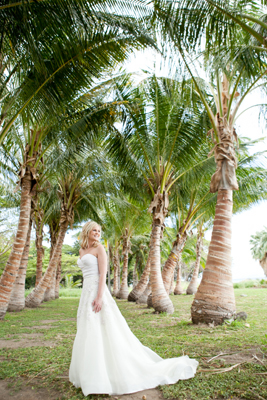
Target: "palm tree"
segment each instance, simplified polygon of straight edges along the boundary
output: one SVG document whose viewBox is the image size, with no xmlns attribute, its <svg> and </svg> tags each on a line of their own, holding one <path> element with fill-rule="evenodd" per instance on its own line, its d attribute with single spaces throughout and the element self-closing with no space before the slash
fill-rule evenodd
<svg viewBox="0 0 267 400">
<path fill-rule="evenodd" d="M 252 254 L 254 259 L 259 260 L 261 267 L 262 267 L 266 277 L 267 277 L 267 230 L 266 228 L 260 232 L 256 232 L 256 234 L 251 236 L 251 238 L 250 242 L 252 246 L 251 249 Z"/>
<path fill-rule="evenodd" d="M 196 259 L 191 279 L 186 291 L 186 294 L 191 295 L 196 293 L 197 291 L 197 281 L 199 273 L 199 269 L 200 265 L 201 255 L 203 244 L 203 240 L 204 230 L 203 228 L 204 220 L 200 221 L 197 227 L 197 233 L 196 254 Z"/>
<path fill-rule="evenodd" d="M 29 222 L 29 226 L 28 228 L 26 241 L 24 247 L 23 253 L 21 259 L 20 264 L 15 281 L 13 285 L 8 305 L 7 311 L 20 311 L 25 308 L 25 285 L 26 271 L 28 263 L 28 259 L 30 247 L 31 234 L 32 222 L 32 216 Z"/>
<path fill-rule="evenodd" d="M 176 218 L 177 231 L 176 240 L 173 242 L 172 249 L 164 266 L 162 273 L 163 281 L 167 292 L 169 293 L 172 282 L 175 268 L 177 267 L 177 283 L 173 294 L 181 294 L 183 290 L 181 286 L 181 271 L 182 253 L 186 243 L 189 234 L 193 226 L 204 213 L 213 208 L 214 195 L 209 194 L 207 183 L 209 176 L 210 167 L 214 160 L 210 160 L 211 162 L 206 162 L 206 170 L 204 175 L 205 179 L 200 179 L 197 184 L 192 181 L 190 185 L 190 176 L 188 184 L 195 189 L 181 191 L 183 190 L 177 190 L 177 211 L 173 213 Z"/>
<path fill-rule="evenodd" d="M 246 97 L 266 73 L 266 69 L 259 63 L 257 67 L 258 74 L 256 78 L 252 77 L 241 58 L 236 57 L 234 65 L 229 61 L 225 64 L 216 58 L 213 63 L 206 63 L 210 69 L 211 81 L 208 86 L 204 84 L 203 80 L 193 75 L 185 50 L 189 47 L 181 39 L 180 21 L 177 35 L 173 28 L 175 19 L 180 12 L 186 2 L 183 2 L 182 6 L 173 11 L 164 9 L 160 17 L 168 15 L 168 19 L 163 20 L 164 32 L 174 43 L 190 75 L 209 117 L 211 128 L 209 132 L 214 146 L 209 155 L 214 154 L 217 167 L 215 172 L 211 179 L 210 191 L 215 194 L 218 190 L 217 202 L 212 239 L 209 249 L 209 254 L 201 283 L 192 306 L 192 319 L 194 323 L 203 322 L 208 322 L 222 323 L 224 319 L 231 317 L 235 311 L 235 303 L 231 272 L 231 235 L 232 191 L 239 189 L 236 177 L 237 159 L 235 152 L 235 145 L 238 141 L 234 126 L 240 106 Z M 215 107 L 209 101 L 206 93 L 210 93 L 214 99 Z M 196 26 L 191 26 L 193 32 Z M 193 6 L 194 12 L 198 11 Z M 190 15 L 190 9 L 187 10 Z M 190 46 L 193 43 L 189 41 Z M 239 101 L 235 100 L 240 97 Z"/>
<path fill-rule="evenodd" d="M 112 186 L 108 178 L 107 172 L 101 168 L 105 168 L 105 164 L 103 165 L 94 159 L 94 153 L 87 157 L 76 160 L 75 164 L 72 163 L 69 170 L 66 168 L 60 172 L 57 177 L 57 183 L 55 190 L 59 187 L 59 195 L 61 203 L 61 210 L 60 215 L 59 230 L 52 256 L 47 269 L 37 287 L 30 293 L 26 299 L 26 305 L 29 307 L 35 307 L 39 306 L 43 299 L 44 293 L 51 283 L 52 279 L 56 274 L 56 271 L 59 260 L 64 239 L 66 233 L 69 225 L 72 227 L 75 212 L 79 213 L 79 207 L 87 207 L 91 210 L 91 214 L 94 218 L 96 214 L 95 209 L 96 204 L 100 205 L 104 201 L 107 190 L 111 190 Z M 102 175 L 100 174 L 102 169 Z"/>
<path fill-rule="evenodd" d="M 45 2 L 31 3 L 19 3 L 0 6 L 1 21 L 5 21 L 1 33 L 0 52 L 1 56 L 0 87 L 1 124 L 0 143 L 2 143 L 7 133 L 19 116 L 29 111 L 29 115 L 35 115 L 36 124 L 43 124 L 43 115 L 49 115 L 52 119 L 63 112 L 65 103 L 74 98 L 86 88 L 91 86 L 93 81 L 100 78 L 110 68 L 114 68 L 117 63 L 124 61 L 133 49 L 153 45 L 153 40 L 146 34 L 141 22 L 141 17 L 150 11 L 138 1 L 134 1 L 128 4 L 116 4 L 112 1 L 101 1 L 93 3 L 89 1 L 78 2 L 74 0 L 69 1 L 61 0 L 61 7 L 49 5 Z M 132 17 L 126 15 L 133 10 Z"/>
<path fill-rule="evenodd" d="M 116 298 L 127 299 L 129 294 L 128 281 L 128 258 L 131 251 L 132 239 L 141 235 L 149 229 L 151 222 L 149 215 L 138 202 L 128 196 L 122 197 L 121 195 L 120 201 L 112 205 L 109 201 L 109 208 L 107 212 L 111 221 L 112 221 L 113 229 L 116 229 L 120 235 L 120 241 L 122 245 L 123 264 L 122 273 L 122 279 L 119 291 L 116 295 Z"/>
<path fill-rule="evenodd" d="M 117 97 L 125 102 L 123 111 L 125 115 L 124 124 L 122 133 L 110 139 L 110 150 L 117 161 L 123 163 L 124 168 L 137 172 L 137 176 L 143 176 L 150 198 L 150 205 L 147 210 L 152 214 L 153 219 L 150 246 L 150 281 L 152 289 L 153 308 L 157 311 L 173 312 L 173 306 L 165 290 L 161 276 L 160 257 L 160 242 L 164 221 L 168 212 L 169 200 L 169 192 L 171 188 L 192 164 L 197 157 L 195 149 L 201 142 L 201 133 L 203 129 L 198 118 L 186 108 L 183 97 L 182 84 L 174 80 L 152 76 L 130 92 L 130 85 L 117 88 Z"/>
<path fill-rule="evenodd" d="M 38 139 L 41 131 L 36 131 L 30 130 L 30 145 L 27 144 L 23 153 L 23 163 L 22 163 L 18 174 L 19 178 L 18 188 L 21 187 L 21 193 L 20 212 L 17 232 L 12 249 L 10 254 L 4 271 L 1 276 L 0 285 L 0 319 L 2 319 L 6 312 L 10 297 L 13 285 L 15 281 L 20 264 L 26 241 L 30 223 L 31 204 L 34 193 L 36 189 L 37 180 L 36 169 L 35 165 L 40 158 L 41 153 Z"/>
</svg>

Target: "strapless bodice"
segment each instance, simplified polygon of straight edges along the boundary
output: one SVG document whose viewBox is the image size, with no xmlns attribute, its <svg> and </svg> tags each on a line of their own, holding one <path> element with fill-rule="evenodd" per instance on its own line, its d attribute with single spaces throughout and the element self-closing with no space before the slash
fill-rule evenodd
<svg viewBox="0 0 267 400">
<path fill-rule="evenodd" d="M 96 258 L 94 255 L 88 253 L 78 259 L 77 263 L 78 265 L 81 269 L 83 274 L 83 278 L 87 278 L 87 277 L 95 275 L 99 275 L 98 264 L 97 256 Z"/>
</svg>

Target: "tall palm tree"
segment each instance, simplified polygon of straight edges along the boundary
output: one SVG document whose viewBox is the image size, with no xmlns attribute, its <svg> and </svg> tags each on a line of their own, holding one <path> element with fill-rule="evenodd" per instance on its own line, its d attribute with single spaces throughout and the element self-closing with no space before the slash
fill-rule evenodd
<svg viewBox="0 0 267 400">
<path fill-rule="evenodd" d="M 15 281 L 20 264 L 24 249 L 30 224 L 31 203 L 36 189 L 37 179 L 36 169 L 35 165 L 40 159 L 41 151 L 38 139 L 40 132 L 31 130 L 29 134 L 31 144 L 26 145 L 23 153 L 23 161 L 21 164 L 18 175 L 19 179 L 18 188 L 21 187 L 21 194 L 20 211 L 17 234 L 3 274 L 1 275 L 0 286 L 0 319 L 2 319 L 6 312 L 10 297 L 13 285 Z"/>
<path fill-rule="evenodd" d="M 74 213 L 77 212 L 79 207 L 86 207 L 90 208 L 92 217 L 96 216 L 95 207 L 97 203 L 99 207 L 105 199 L 105 193 L 113 187 L 109 181 L 108 176 L 103 165 L 94 159 L 94 153 L 85 158 L 76 160 L 76 162 L 71 164 L 69 169 L 62 170 L 57 179 L 57 184 L 55 189 L 59 188 L 59 195 L 61 203 L 61 212 L 57 239 L 49 265 L 44 275 L 38 285 L 26 298 L 26 305 L 29 307 L 38 307 L 42 301 L 45 291 L 49 286 L 56 271 L 65 235 L 69 226 L 72 226 L 74 219 Z M 100 174 L 102 169 L 102 175 Z"/>
<path fill-rule="evenodd" d="M 123 122 L 123 131 L 110 138 L 110 151 L 123 166 L 129 170 L 137 172 L 136 176 L 143 177 L 146 186 L 150 197 L 150 205 L 148 209 L 153 218 L 150 247 L 150 279 L 152 290 L 153 307 L 157 311 L 173 312 L 173 306 L 165 290 L 161 276 L 160 255 L 160 242 L 164 221 L 168 213 L 169 199 L 169 193 L 171 188 L 193 163 L 197 158 L 196 147 L 201 144 L 203 128 L 197 116 L 197 111 L 193 114 L 186 107 L 185 99 L 183 98 L 182 83 L 174 80 L 152 76 L 131 91 L 130 85 L 117 88 L 117 97 L 125 102 L 123 111 L 125 115 Z"/>
<path fill-rule="evenodd" d="M 124 61 L 133 49 L 153 45 L 153 41 L 146 33 L 141 23 L 141 16 L 149 14 L 149 9 L 138 0 L 127 4 L 120 3 L 116 4 L 112 1 L 84 1 L 78 3 L 74 0 L 61 0 L 59 4 L 52 5 L 45 2 L 16 3 L 0 6 L 0 18 L 4 22 L 2 26 L 0 48 L 1 59 L 0 82 L 1 129 L 0 134 L 0 143 L 2 143 L 7 133 L 19 116 L 29 109 L 38 124 L 42 122 L 42 115 L 50 113 L 50 117 L 54 117 L 63 110 L 67 99 L 72 99 L 85 88 L 92 85 L 93 81 L 100 78 L 109 68 L 115 67 L 117 63 Z"/>
<path fill-rule="evenodd" d="M 128 281 L 128 259 L 131 248 L 131 242 L 134 237 L 146 232 L 150 228 L 151 220 L 146 210 L 144 210 L 143 206 L 133 199 L 132 200 L 129 196 L 121 197 L 120 202 L 112 205 L 109 201 L 109 209 L 107 210 L 109 217 L 113 223 L 113 229 L 115 229 L 119 232 L 122 249 L 123 260 L 122 275 L 122 279 L 119 291 L 116 295 L 116 298 L 127 299 L 129 294 Z"/>
<path fill-rule="evenodd" d="M 189 234 L 193 226 L 207 211 L 212 212 L 214 200 L 214 195 L 211 195 L 208 191 L 208 185 L 207 185 L 210 173 L 209 173 L 211 164 L 213 164 L 213 160 L 209 160 L 212 161 L 207 163 L 205 176 L 196 183 L 192 182 L 192 189 L 186 190 L 183 194 L 182 190 L 177 190 L 177 210 L 173 213 L 176 218 L 177 231 L 176 240 L 173 242 L 172 249 L 164 266 L 162 273 L 163 281 L 167 292 L 169 292 L 171 286 L 175 268 L 177 265 L 178 274 L 178 278 L 181 278 L 181 261 L 182 253 L 186 243 Z M 177 284 L 173 294 L 181 294 L 181 284 L 179 279 L 177 279 Z"/>
<path fill-rule="evenodd" d="M 203 244 L 204 226 L 203 228 L 204 220 L 200 221 L 197 227 L 197 233 L 196 254 L 196 259 L 191 279 L 189 284 L 186 290 L 186 294 L 191 295 L 191 294 L 195 294 L 197 291 L 197 281 L 199 273 L 199 269 L 200 265 L 201 255 Z"/>
<path fill-rule="evenodd" d="M 214 154 L 217 167 L 215 172 L 211 179 L 210 191 L 215 194 L 218 190 L 217 202 L 212 239 L 209 249 L 209 254 L 201 283 L 192 306 L 192 322 L 209 322 L 222 323 L 225 318 L 230 318 L 235 311 L 235 303 L 231 272 L 231 239 L 232 191 L 239 189 L 236 177 L 237 159 L 235 150 L 238 140 L 234 126 L 240 106 L 246 97 L 266 73 L 266 68 L 259 62 L 256 69 L 257 73 L 251 75 L 241 57 L 235 59 L 233 64 L 229 58 L 226 64 L 217 58 L 207 63 L 211 77 L 211 81 L 207 86 L 200 77 L 195 77 L 192 71 L 192 64 L 185 50 L 191 46 L 193 40 L 186 45 L 173 28 L 174 24 L 181 12 L 185 12 L 183 2 L 182 7 L 172 11 L 165 9 L 159 18 L 168 14 L 168 18 L 164 18 L 164 35 L 174 43 L 183 62 L 191 77 L 195 87 L 206 109 L 210 122 L 210 128 L 209 133 L 214 146 L 210 153 Z M 215 107 L 210 104 L 211 95 L 214 99 Z M 178 29 L 182 36 L 180 21 Z M 239 42 L 242 37 L 235 36 Z M 193 7 L 195 14 L 199 11 Z M 196 32 L 194 25 L 191 30 Z M 186 26 L 190 29 L 187 21 Z M 208 99 L 207 93 L 211 94 Z"/>
</svg>

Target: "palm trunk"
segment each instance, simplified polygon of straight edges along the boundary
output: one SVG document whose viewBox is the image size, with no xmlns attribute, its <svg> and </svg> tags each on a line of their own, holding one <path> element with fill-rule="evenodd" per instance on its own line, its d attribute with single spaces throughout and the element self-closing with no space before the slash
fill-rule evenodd
<svg viewBox="0 0 267 400">
<path fill-rule="evenodd" d="M 188 287 L 187 286 L 186 294 L 189 295 L 195 294 L 197 291 L 197 282 L 199 273 L 199 269 L 203 244 L 203 233 L 200 229 L 198 232 L 198 233 L 196 249 L 196 260 L 192 276 L 191 280 Z"/>
<path fill-rule="evenodd" d="M 142 295 L 146 288 L 148 283 L 150 272 L 150 250 L 149 252 L 147 262 L 140 279 L 136 286 L 134 288 L 129 294 L 128 297 L 128 301 L 132 301 L 133 302 L 137 301 L 140 296 Z"/>
<path fill-rule="evenodd" d="M 173 247 L 165 264 L 162 273 L 162 277 L 166 292 L 169 293 L 171 285 L 172 285 L 173 277 L 175 268 L 180 261 L 181 259 L 182 252 L 184 248 L 187 238 L 187 234 L 185 230 L 183 233 L 178 233 L 176 241 L 173 243 Z M 180 229 L 181 232 L 184 230 Z"/>
<path fill-rule="evenodd" d="M 28 263 L 28 259 L 30 246 L 31 232 L 32 224 L 32 220 L 30 217 L 30 221 L 28 229 L 27 237 L 23 253 L 21 260 L 20 265 L 16 279 L 13 285 L 12 291 L 10 299 L 8 306 L 8 311 L 20 311 L 25 308 L 25 285 L 26 271 Z"/>
<path fill-rule="evenodd" d="M 211 241 L 205 269 L 203 273 L 203 277 L 191 308 L 192 322 L 197 323 L 202 322 L 220 324 L 226 319 L 230 319 L 235 312 L 235 303 L 234 292 L 232 283 L 231 262 L 231 229 L 232 207 L 232 190 L 223 189 L 219 189 L 218 194 L 214 223 Z"/>
<path fill-rule="evenodd" d="M 174 275 L 174 270 L 173 272 L 173 276 L 172 277 L 171 284 L 169 292 L 169 295 L 174 293 L 175 286 Z"/>
<path fill-rule="evenodd" d="M 181 259 L 179 259 L 177 265 L 177 276 L 176 285 L 174 291 L 174 295 L 179 295 L 183 294 L 183 289 L 181 281 Z"/>
<path fill-rule="evenodd" d="M 49 286 L 50 284 L 58 263 L 62 249 L 63 242 L 68 228 L 69 220 L 68 216 L 62 215 L 59 232 L 58 235 L 55 247 L 54 248 L 52 257 L 50 261 L 47 269 L 38 286 L 27 296 L 26 301 L 26 306 L 33 308 L 38 307 L 41 303 L 43 299 L 45 291 Z"/>
<path fill-rule="evenodd" d="M 267 277 L 267 253 L 265 253 L 265 255 L 259 262 L 263 270 L 266 277 Z"/>
<path fill-rule="evenodd" d="M 125 228 L 125 232 L 123 238 L 123 252 L 124 256 L 122 274 L 122 280 L 120 289 L 116 297 L 120 299 L 127 299 L 129 294 L 128 281 L 128 256 L 130 248 L 130 242 L 129 237 L 128 230 L 129 229 Z"/>
<path fill-rule="evenodd" d="M 135 288 L 138 282 L 137 272 L 137 268 L 139 261 L 139 257 L 137 256 L 136 255 L 136 259 L 133 272 L 133 289 Z"/>
<path fill-rule="evenodd" d="M 13 285 L 15 281 L 21 262 L 22 255 L 25 247 L 29 225 L 31 209 L 31 204 L 32 192 L 31 194 L 32 181 L 31 172 L 27 169 L 22 179 L 21 184 L 21 192 L 20 213 L 17 232 L 12 249 L 10 254 L 6 265 L 1 277 L 0 284 L 0 319 L 3 319 L 6 313 L 12 290 Z"/>
<path fill-rule="evenodd" d="M 43 301 L 48 302 L 46 301 L 54 300 L 55 298 L 55 294 L 56 280 L 57 268 L 56 268 L 53 273 L 49 286 L 46 290 L 44 296 Z"/>
<path fill-rule="evenodd" d="M 161 273 L 160 256 L 160 249 L 161 229 L 162 225 L 157 223 L 154 219 L 152 229 L 151 238 L 150 257 L 151 267 L 150 280 L 152 292 L 152 301 L 153 307 L 155 311 L 162 312 L 173 313 L 174 309 L 173 305 L 165 289 L 163 282 Z"/>
<path fill-rule="evenodd" d="M 122 280 L 120 289 L 116 297 L 120 299 L 127 299 L 129 294 L 128 281 L 127 283 L 128 277 L 128 251 L 124 253 L 124 257 L 122 275 Z"/>
<path fill-rule="evenodd" d="M 61 254 L 58 262 L 57 269 L 56 279 L 55 292 L 55 299 L 58 299 L 59 297 L 59 290 L 61 278 L 61 264 L 62 254 Z"/>
<path fill-rule="evenodd" d="M 49 262 L 51 261 L 53 254 L 54 249 L 56 245 L 58 233 L 58 229 L 59 225 L 58 225 L 57 221 L 52 221 L 49 227 L 50 239 L 50 245 L 51 243 L 50 249 Z M 47 301 L 51 300 L 55 298 L 53 292 L 53 288 L 51 292 L 51 289 L 52 281 L 51 281 L 44 294 L 43 300 L 41 301 Z"/>
<path fill-rule="evenodd" d="M 147 286 L 144 291 L 141 295 L 142 296 L 139 296 L 136 302 L 138 304 L 147 304 L 148 298 L 151 293 L 151 286 L 149 281 L 147 284 Z"/>
<path fill-rule="evenodd" d="M 114 275 L 113 282 L 113 296 L 116 296 L 119 290 L 118 281 L 120 269 L 119 257 L 119 253 L 118 248 L 116 248 L 114 249 L 113 262 Z"/>
<path fill-rule="evenodd" d="M 36 246 L 37 255 L 36 270 L 36 278 L 35 287 L 38 285 L 42 278 L 42 269 L 43 265 L 44 249 L 42 244 L 43 238 L 43 233 L 42 228 L 40 225 L 40 221 L 38 220 L 36 227 L 36 242 L 35 240 Z"/>
</svg>

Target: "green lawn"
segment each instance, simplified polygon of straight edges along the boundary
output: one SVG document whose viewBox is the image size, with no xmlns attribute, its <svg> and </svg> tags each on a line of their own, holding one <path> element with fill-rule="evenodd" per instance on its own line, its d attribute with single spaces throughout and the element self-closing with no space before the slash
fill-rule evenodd
<svg viewBox="0 0 267 400">
<path fill-rule="evenodd" d="M 194 326 L 190 322 L 190 307 L 193 296 L 172 296 L 176 312 L 172 315 L 155 314 L 144 306 L 122 300 L 118 301 L 118 305 L 135 335 L 146 345 L 163 357 L 175 357 L 186 354 L 200 362 L 199 371 L 194 379 L 179 382 L 174 385 L 160 387 L 165 398 L 189 399 L 267 399 L 267 338 L 267 320 L 266 315 L 267 289 L 262 289 L 236 289 L 237 311 L 245 311 L 248 315 L 247 321 L 215 327 L 203 325 Z M 0 339 L 6 339 L 14 343 L 18 339 L 18 346 L 25 340 L 40 341 L 40 345 L 35 347 L 2 348 L 0 352 L 0 378 L 8 380 L 10 386 L 19 391 L 21 385 L 27 383 L 36 387 L 54 387 L 59 393 L 58 398 L 71 400 L 84 398 L 81 392 L 70 385 L 66 379 L 76 327 L 76 314 L 79 297 L 61 297 L 58 300 L 43 304 L 37 309 L 27 309 L 19 313 L 8 313 L 4 321 L 0 322 Z M 209 360 L 221 352 L 226 354 L 209 362 Z M 73 290 L 62 295 L 76 295 Z M 231 371 L 226 368 L 235 366 Z M 89 398 L 96 399 L 95 395 Z"/>
</svg>

